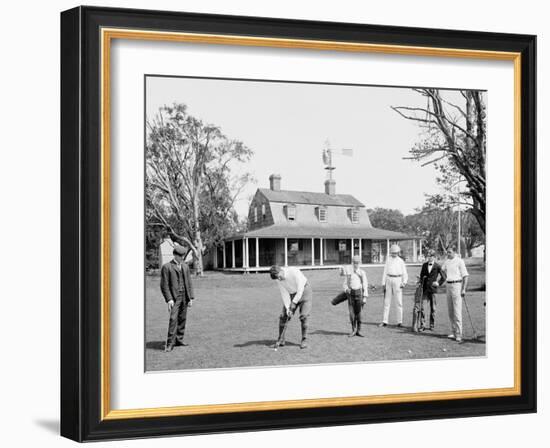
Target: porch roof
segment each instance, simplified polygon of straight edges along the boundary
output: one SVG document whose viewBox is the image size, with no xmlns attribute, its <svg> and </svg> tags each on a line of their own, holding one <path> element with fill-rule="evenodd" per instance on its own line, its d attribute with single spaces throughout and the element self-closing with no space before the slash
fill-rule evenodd
<svg viewBox="0 0 550 448">
<path fill-rule="evenodd" d="M 421 237 L 408 235 L 404 233 L 381 229 L 372 227 L 334 226 L 289 226 L 274 225 L 258 229 L 233 235 L 225 240 L 243 239 L 241 238 L 313 238 L 342 239 L 360 238 L 365 239 L 383 240 L 387 239 L 396 240 L 409 240 Z"/>
</svg>

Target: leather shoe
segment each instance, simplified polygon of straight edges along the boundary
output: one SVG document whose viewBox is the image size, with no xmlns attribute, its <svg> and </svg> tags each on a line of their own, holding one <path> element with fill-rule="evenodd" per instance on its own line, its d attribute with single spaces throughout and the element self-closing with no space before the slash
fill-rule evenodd
<svg viewBox="0 0 550 448">
<path fill-rule="evenodd" d="M 383 322 L 379 324 L 378 323 L 378 327 L 386 327 L 387 325 L 387 324 Z"/>
<path fill-rule="evenodd" d="M 164 352 L 170 352 L 174 349 L 174 345 L 167 345 L 164 350 Z"/>
<path fill-rule="evenodd" d="M 176 348 L 178 346 L 186 347 L 190 344 L 183 342 L 176 342 L 175 344 Z"/>
<path fill-rule="evenodd" d="M 306 339 L 301 340 L 300 349 L 306 349 L 308 346 Z"/>
</svg>

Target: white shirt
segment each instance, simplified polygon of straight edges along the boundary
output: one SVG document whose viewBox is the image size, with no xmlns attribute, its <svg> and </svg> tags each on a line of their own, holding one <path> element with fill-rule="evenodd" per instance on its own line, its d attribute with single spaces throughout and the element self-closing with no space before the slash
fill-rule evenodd
<svg viewBox="0 0 550 448">
<path fill-rule="evenodd" d="M 353 271 L 353 267 L 344 270 L 345 278 L 343 285 L 344 291 L 351 289 L 355 290 L 359 289 L 363 289 L 363 296 L 368 297 L 368 282 L 367 277 L 365 271 L 359 268 L 355 271 Z"/>
<path fill-rule="evenodd" d="M 293 301 L 296 305 L 301 299 L 307 280 L 303 273 L 298 268 L 292 267 L 285 268 L 281 268 L 284 273 L 284 280 L 278 280 L 278 285 L 280 290 L 283 303 L 286 308 L 289 308 L 290 304 L 290 295 L 295 294 Z"/>
<path fill-rule="evenodd" d="M 431 273 L 431 271 L 435 262 L 433 263 L 428 263 L 427 270 L 428 268 L 428 273 Z"/>
<path fill-rule="evenodd" d="M 405 263 L 401 257 L 397 256 L 395 257 L 389 256 L 387 260 L 384 268 L 382 280 L 382 284 L 386 283 L 386 276 L 402 276 L 402 283 L 407 283 L 408 279 L 408 276 Z"/>
<path fill-rule="evenodd" d="M 442 270 L 446 272 L 447 277 L 446 281 L 458 281 L 469 275 L 467 270 L 463 259 L 455 255 L 452 259 L 447 259 L 443 265 Z"/>
</svg>

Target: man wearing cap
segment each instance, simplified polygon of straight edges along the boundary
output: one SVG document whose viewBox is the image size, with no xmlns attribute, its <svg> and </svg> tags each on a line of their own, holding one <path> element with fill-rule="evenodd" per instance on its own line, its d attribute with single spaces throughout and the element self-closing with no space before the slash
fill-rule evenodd
<svg viewBox="0 0 550 448">
<path fill-rule="evenodd" d="M 272 279 L 277 281 L 283 303 L 283 307 L 279 319 L 279 337 L 274 347 L 285 346 L 284 330 L 287 323 L 296 310 L 299 310 L 302 336 L 300 348 L 305 349 L 308 347 L 307 340 L 308 319 L 312 308 L 312 300 L 313 294 L 307 279 L 299 269 L 294 267 L 280 267 L 275 265 L 270 268 L 270 275 Z"/>
<path fill-rule="evenodd" d="M 457 343 L 462 343 L 462 299 L 465 294 L 468 281 L 468 272 L 465 265 L 464 260 L 457 255 L 455 246 L 450 246 L 447 250 L 447 259 L 441 268 L 446 273 L 446 289 L 449 317 L 452 329 L 452 333 L 447 336 L 451 339 L 456 339 Z"/>
<path fill-rule="evenodd" d="M 160 287 L 165 300 L 168 306 L 169 316 L 168 333 L 165 347 L 165 351 L 169 352 L 173 350 L 174 346 L 188 346 L 183 340 L 186 322 L 187 308 L 192 306 L 194 298 L 194 294 L 188 266 L 184 261 L 184 257 L 187 252 L 185 248 L 179 245 L 175 245 L 173 252 L 174 257 L 173 260 L 163 265 L 161 271 L 161 282 Z"/>
<path fill-rule="evenodd" d="M 401 257 L 399 257 L 400 249 L 398 245 L 393 244 L 390 249 L 390 255 L 385 263 L 382 279 L 382 285 L 384 289 L 384 302 L 383 319 L 379 326 L 386 327 L 388 323 L 391 303 L 395 302 L 397 313 L 397 326 L 401 328 L 403 318 L 402 295 L 402 291 L 408 280 L 408 276 L 405 263 Z"/>
<path fill-rule="evenodd" d="M 352 265 L 345 268 L 341 268 L 341 275 L 345 277 L 343 285 L 343 292 L 337 295 L 331 302 L 332 306 L 347 301 L 348 305 L 349 314 L 352 330 L 348 336 L 351 337 L 355 336 L 362 337 L 361 330 L 361 313 L 362 307 L 366 302 L 368 295 L 368 281 L 365 271 L 360 268 L 360 257 L 356 255 L 352 260 Z"/>
<path fill-rule="evenodd" d="M 427 261 L 422 266 L 420 274 L 420 281 L 422 282 L 423 292 L 423 296 L 420 305 L 420 314 L 421 316 L 420 329 L 427 329 L 425 325 L 424 310 L 424 300 L 426 300 L 430 307 L 429 330 L 432 331 L 435 325 L 436 299 L 435 293 L 437 293 L 438 287 L 444 284 L 446 279 L 446 275 L 439 263 L 435 261 L 436 254 L 434 250 L 430 249 L 428 253 Z"/>
</svg>

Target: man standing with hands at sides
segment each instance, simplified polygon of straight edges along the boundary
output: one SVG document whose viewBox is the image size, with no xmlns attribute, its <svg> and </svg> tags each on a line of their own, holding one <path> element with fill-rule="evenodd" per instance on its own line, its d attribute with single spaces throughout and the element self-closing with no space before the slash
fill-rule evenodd
<svg viewBox="0 0 550 448">
<path fill-rule="evenodd" d="M 331 304 L 336 305 L 347 300 L 348 304 L 349 314 L 352 330 L 348 336 L 351 337 L 355 336 L 362 337 L 361 330 L 361 313 L 362 307 L 366 302 L 368 295 L 368 281 L 365 271 L 360 268 L 360 257 L 355 255 L 352 260 L 352 267 L 341 268 L 341 275 L 345 276 L 343 287 L 344 291 L 331 300 Z"/>
<path fill-rule="evenodd" d="M 447 259 L 443 265 L 442 269 L 446 275 L 446 291 L 448 306 L 449 317 L 453 333 L 448 335 L 448 338 L 455 339 L 458 343 L 462 343 L 462 299 L 465 295 L 468 282 L 468 273 L 463 259 L 457 255 L 455 246 L 450 246 L 447 250 Z"/>
<path fill-rule="evenodd" d="M 437 288 L 445 283 L 446 277 L 445 273 L 440 265 L 435 260 L 436 253 L 432 248 L 428 252 L 428 260 L 422 266 L 420 274 L 420 278 L 422 282 L 423 290 L 423 294 L 422 301 L 420 305 L 421 317 L 420 328 L 433 331 L 435 324 L 436 298 Z M 426 328 L 424 318 L 423 306 L 426 299 L 430 307 L 429 328 Z"/>
<path fill-rule="evenodd" d="M 185 346 L 189 345 L 183 341 L 187 314 L 187 308 L 192 306 L 194 295 L 189 268 L 184 261 L 184 257 L 186 254 L 186 248 L 176 244 L 173 251 L 174 259 L 163 265 L 161 271 L 161 290 L 168 307 L 169 316 L 168 333 L 165 348 L 165 352 L 169 352 L 173 350 L 174 346 Z"/>
<path fill-rule="evenodd" d="M 285 337 L 284 333 L 287 324 L 294 312 L 298 309 L 300 314 L 301 329 L 302 337 L 300 347 L 302 349 L 306 349 L 308 345 L 307 340 L 308 318 L 311 311 L 313 294 L 307 279 L 299 269 L 294 267 L 280 267 L 275 265 L 270 268 L 270 278 L 277 281 L 283 302 L 283 306 L 279 320 L 279 336 L 274 348 L 285 346 Z"/>
<path fill-rule="evenodd" d="M 384 299 L 383 320 L 378 327 L 386 327 L 388 323 L 391 302 L 395 302 L 397 313 L 397 326 L 402 327 L 403 316 L 402 295 L 402 291 L 408 280 L 408 276 L 405 264 L 402 258 L 398 256 L 400 252 L 400 247 L 394 243 L 390 249 L 390 255 L 385 263 L 382 279 L 382 285 L 384 289 Z"/>
</svg>

